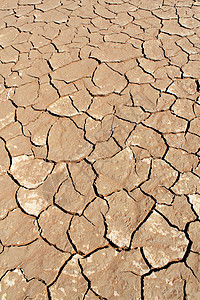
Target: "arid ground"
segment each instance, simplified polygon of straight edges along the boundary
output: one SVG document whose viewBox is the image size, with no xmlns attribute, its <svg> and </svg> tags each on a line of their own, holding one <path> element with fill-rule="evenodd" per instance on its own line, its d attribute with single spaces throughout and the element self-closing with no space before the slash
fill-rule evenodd
<svg viewBox="0 0 200 300">
<path fill-rule="evenodd" d="M 200 300 L 200 95 L 200 0 L 1 0 L 0 7 L 0 215 L 0 300 L 96 300 L 100 299 L 117 300 Z"/>
</svg>

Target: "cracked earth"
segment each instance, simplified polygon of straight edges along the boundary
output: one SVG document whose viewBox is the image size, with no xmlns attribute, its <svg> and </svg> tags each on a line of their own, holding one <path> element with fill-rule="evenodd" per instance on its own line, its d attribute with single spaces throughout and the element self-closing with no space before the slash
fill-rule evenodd
<svg viewBox="0 0 200 300">
<path fill-rule="evenodd" d="M 0 197 L 0 296 L 2 300 L 22 300 L 26 299 L 49 300 L 107 299 L 112 300 L 200 300 L 200 160 L 200 1 L 194 0 L 2 0 L 0 6 Z"/>
</svg>

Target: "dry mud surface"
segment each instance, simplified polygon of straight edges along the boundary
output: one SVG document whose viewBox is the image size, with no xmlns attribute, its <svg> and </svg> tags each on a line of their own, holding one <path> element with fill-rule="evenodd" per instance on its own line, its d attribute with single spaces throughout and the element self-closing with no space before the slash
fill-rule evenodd
<svg viewBox="0 0 200 300">
<path fill-rule="evenodd" d="M 0 4 L 0 212 L 0 299 L 5 300 L 45 299 L 60 300 L 94 300 L 98 299 L 119 300 L 200 300 L 200 166 L 199 162 L 200 152 L 200 2 L 192 0 L 4 0 Z"/>
</svg>

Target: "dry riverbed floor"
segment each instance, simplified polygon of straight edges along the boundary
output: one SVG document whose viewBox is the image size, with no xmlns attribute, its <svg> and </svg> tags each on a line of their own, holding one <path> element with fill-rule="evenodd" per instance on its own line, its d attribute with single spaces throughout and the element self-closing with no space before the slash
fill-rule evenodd
<svg viewBox="0 0 200 300">
<path fill-rule="evenodd" d="M 27 299 L 44 300 L 96 300 L 100 299 L 119 300 L 200 300 L 200 294 L 200 97 L 200 1 L 193 0 L 1 0 L 0 9 L 0 213 L 0 299 L 5 300 L 23 300 Z"/>
</svg>

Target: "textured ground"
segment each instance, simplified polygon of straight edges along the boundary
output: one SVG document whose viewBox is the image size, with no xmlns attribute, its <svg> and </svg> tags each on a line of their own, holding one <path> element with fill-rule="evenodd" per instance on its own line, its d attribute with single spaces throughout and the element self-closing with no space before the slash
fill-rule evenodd
<svg viewBox="0 0 200 300">
<path fill-rule="evenodd" d="M 96 299 L 143 300 L 200 300 L 200 163 L 200 97 L 200 2 L 192 0 L 39 0 L 3 0 L 0 4 L 0 201 L 0 296 L 2 300 L 44 299 L 61 300 Z"/>
</svg>

